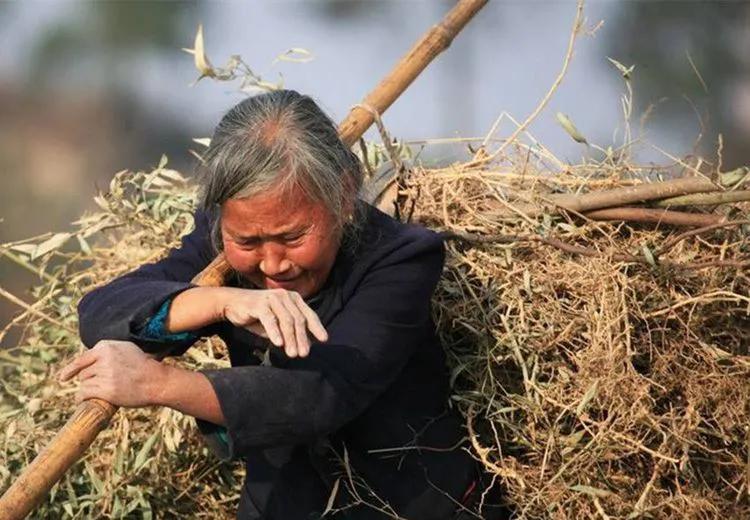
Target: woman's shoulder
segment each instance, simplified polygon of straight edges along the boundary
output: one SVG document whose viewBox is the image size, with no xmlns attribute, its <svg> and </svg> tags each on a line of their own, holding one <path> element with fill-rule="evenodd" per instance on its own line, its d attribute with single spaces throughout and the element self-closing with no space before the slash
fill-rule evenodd
<svg viewBox="0 0 750 520">
<path fill-rule="evenodd" d="M 432 257 L 439 257 L 441 265 L 444 254 L 443 241 L 439 234 L 418 224 L 400 222 L 370 204 L 366 204 L 363 210 L 363 222 L 356 243 L 354 258 L 356 263 L 369 265 L 395 262 L 422 259 L 428 263 Z"/>
</svg>

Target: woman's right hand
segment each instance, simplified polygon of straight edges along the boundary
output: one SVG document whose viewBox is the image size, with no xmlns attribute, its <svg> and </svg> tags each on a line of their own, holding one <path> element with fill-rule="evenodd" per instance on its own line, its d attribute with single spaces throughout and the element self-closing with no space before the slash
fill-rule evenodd
<svg viewBox="0 0 750 520">
<path fill-rule="evenodd" d="M 284 349 L 288 357 L 307 356 L 310 350 L 310 342 L 308 331 L 319 341 L 327 341 L 328 335 L 317 315 L 304 301 L 297 292 L 280 289 L 257 290 L 234 288 L 222 288 L 218 311 L 222 317 L 236 326 L 243 327 L 258 335 L 269 338 L 273 344 Z"/>
</svg>

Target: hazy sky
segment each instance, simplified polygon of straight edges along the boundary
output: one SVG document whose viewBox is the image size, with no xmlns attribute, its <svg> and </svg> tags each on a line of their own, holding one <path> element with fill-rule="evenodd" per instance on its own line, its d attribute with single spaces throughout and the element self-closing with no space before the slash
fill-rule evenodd
<svg viewBox="0 0 750 520">
<path fill-rule="evenodd" d="M 417 38 L 443 15 L 452 4 L 440 1 L 368 1 L 357 16 L 331 17 L 316 9 L 313 1 L 214 2 L 203 5 L 184 21 L 184 46 L 190 48 L 197 23 L 203 23 L 208 54 L 214 64 L 222 64 L 231 53 L 241 54 L 252 67 L 272 81 L 282 72 L 287 86 L 312 95 L 338 120 L 375 85 Z M 484 135 L 503 110 L 522 120 L 534 109 L 560 70 L 575 11 L 574 0 L 540 1 L 492 1 L 471 21 L 447 52 L 438 58 L 384 116 L 387 127 L 396 137 L 413 138 Z M 588 139 L 606 147 L 621 121 L 620 95 L 623 89 L 619 74 L 606 59 L 604 41 L 618 1 L 589 1 L 586 9 L 587 27 L 605 21 L 595 36 L 581 36 L 567 78 L 532 128 L 534 135 L 564 159 L 576 161 L 584 150 L 563 132 L 553 116 L 558 111 L 567 113 Z M 193 87 L 187 87 L 196 76 L 191 57 L 176 48 L 171 51 L 121 59 L 120 70 L 142 102 L 187 126 L 197 136 L 208 135 L 222 113 L 242 97 L 230 84 L 203 81 Z M 0 33 L 0 73 L 4 80 L 23 77 L 34 37 L 62 20 L 76 20 L 87 8 L 82 2 L 34 2 L 14 2 L 0 13 L 5 22 Z M 100 80 L 84 60 L 76 60 L 59 75 L 59 88 L 83 89 Z M 287 63 L 271 64 L 276 56 L 290 47 L 302 47 L 312 52 L 316 59 L 306 64 Z M 684 129 L 685 143 L 654 132 L 648 137 L 680 153 L 690 144 L 691 129 Z M 499 136 L 508 135 L 513 128 L 501 126 Z"/>
</svg>

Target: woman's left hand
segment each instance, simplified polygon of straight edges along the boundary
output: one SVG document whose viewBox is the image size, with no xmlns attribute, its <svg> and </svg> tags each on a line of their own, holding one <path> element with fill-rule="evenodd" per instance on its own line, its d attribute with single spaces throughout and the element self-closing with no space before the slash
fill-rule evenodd
<svg viewBox="0 0 750 520">
<path fill-rule="evenodd" d="M 92 398 L 99 398 L 118 406 L 129 407 L 140 407 L 155 404 L 156 394 L 159 390 L 162 373 L 162 364 L 152 358 L 133 343 L 124 341 L 104 340 L 99 342 L 91 349 L 80 355 L 62 369 L 58 376 L 61 381 L 67 381 L 77 376 L 80 381 L 80 386 L 76 397 L 79 402 Z"/>
</svg>

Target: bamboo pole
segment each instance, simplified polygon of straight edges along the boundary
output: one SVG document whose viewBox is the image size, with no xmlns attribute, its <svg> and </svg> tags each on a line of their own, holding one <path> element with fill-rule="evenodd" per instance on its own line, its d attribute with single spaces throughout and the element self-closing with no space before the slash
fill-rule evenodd
<svg viewBox="0 0 750 520">
<path fill-rule="evenodd" d="M 0 520 L 19 520 L 25 518 L 43 499 L 52 487 L 83 454 L 101 431 L 105 429 L 117 410 L 116 406 L 99 399 L 89 399 L 80 404 L 65 425 L 45 448 L 41 451 L 7 490 L 0 499 Z M 220 275 L 224 266 L 217 266 L 216 260 L 193 278 L 193 283 L 200 286 L 217 286 L 225 279 Z"/>
<path fill-rule="evenodd" d="M 482 7 L 486 4 L 488 0 L 461 0 L 455 6 L 439 23 L 431 28 L 394 67 L 391 71 L 361 103 L 362 107 L 355 107 L 339 126 L 339 133 L 343 142 L 352 147 L 356 142 L 372 124 L 374 120 L 373 114 L 364 107 L 372 107 L 379 115 L 386 111 L 435 57 L 449 47 L 455 37 Z"/>
<path fill-rule="evenodd" d="M 0 499 L 0 520 L 20 520 L 42 501 L 51 488 L 82 455 L 99 433 L 105 428 L 118 408 L 109 403 L 94 398 L 81 404 L 59 433 L 22 473 Z M 354 108 L 339 127 L 340 138 L 348 146 L 352 146 L 375 120 L 371 109 L 380 115 L 394 102 L 435 57 L 448 47 L 455 37 L 488 0 L 460 0 L 441 22 L 428 31 L 396 65 L 388 75 L 363 101 L 360 106 Z M 230 268 L 221 254 L 194 278 L 194 284 L 206 286 L 222 286 Z"/>
</svg>

